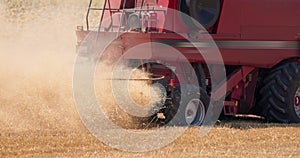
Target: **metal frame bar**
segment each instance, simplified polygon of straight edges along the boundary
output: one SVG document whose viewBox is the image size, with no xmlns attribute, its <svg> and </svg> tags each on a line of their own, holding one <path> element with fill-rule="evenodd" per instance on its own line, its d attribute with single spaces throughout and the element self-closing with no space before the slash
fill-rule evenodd
<svg viewBox="0 0 300 158">
<path fill-rule="evenodd" d="M 92 3 L 93 0 L 90 0 L 88 10 L 86 16 L 86 20 L 87 30 L 89 30 L 89 16 L 90 10 Z"/>
<path fill-rule="evenodd" d="M 121 22 L 117 33 L 117 37 L 118 37 L 121 30 L 121 25 L 122 25 L 124 21 L 123 21 L 125 13 L 124 11 L 126 4 L 127 0 L 124 0 L 123 5 L 123 9 L 122 7 L 123 11 L 121 17 Z"/>
<path fill-rule="evenodd" d="M 100 31 L 102 23 L 104 16 L 105 12 L 103 10 L 102 13 L 99 23 L 99 25 L 97 33 L 97 37 L 96 42 L 98 41 Z M 108 0 L 105 0 L 104 3 L 104 8 L 106 8 L 106 5 Z M 109 7 L 109 9 L 110 9 L 110 8 Z"/>
<path fill-rule="evenodd" d="M 223 97 L 222 94 L 222 92 L 225 88 L 227 93 L 233 89 L 240 81 L 245 80 L 246 80 L 246 76 L 254 70 L 256 69 L 254 67 L 242 66 L 238 71 L 234 72 L 233 72 L 231 76 L 228 76 L 227 80 L 225 82 L 223 81 L 220 86 L 218 86 L 216 90 L 212 91 L 212 92 L 211 96 L 216 100 L 218 100 Z"/>
</svg>

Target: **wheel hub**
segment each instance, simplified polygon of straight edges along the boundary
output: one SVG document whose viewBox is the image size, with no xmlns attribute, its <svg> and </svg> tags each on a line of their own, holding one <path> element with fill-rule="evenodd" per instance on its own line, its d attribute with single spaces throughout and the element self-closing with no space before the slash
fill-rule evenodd
<svg viewBox="0 0 300 158">
<path fill-rule="evenodd" d="M 188 109 L 187 113 L 188 117 L 194 115 L 194 111 L 190 109 Z"/>
<path fill-rule="evenodd" d="M 300 87 L 297 88 L 299 89 L 297 89 L 295 94 L 294 97 L 294 109 L 298 117 L 300 118 Z"/>
<path fill-rule="evenodd" d="M 204 105 L 201 100 L 197 99 L 194 99 L 190 101 L 187 106 L 185 111 L 185 115 L 186 123 L 190 125 L 194 124 L 196 121 L 196 124 L 201 124 L 197 122 L 202 122 L 204 118 L 205 114 L 205 109 Z"/>
<path fill-rule="evenodd" d="M 197 106 L 197 101 L 194 100 L 193 102 L 193 100 L 189 102 L 187 106 L 185 114 L 186 118 L 186 122 L 189 124 L 193 124 L 191 123 L 195 120 L 197 112 L 198 106 L 197 108 L 198 104 Z"/>
<path fill-rule="evenodd" d="M 299 106 L 300 102 L 300 100 L 299 96 L 296 96 L 294 99 L 294 104 L 295 106 Z"/>
</svg>

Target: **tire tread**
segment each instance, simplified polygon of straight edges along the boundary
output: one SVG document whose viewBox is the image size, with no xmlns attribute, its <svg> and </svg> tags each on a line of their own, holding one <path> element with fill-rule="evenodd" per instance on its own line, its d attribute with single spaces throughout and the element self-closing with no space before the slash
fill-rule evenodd
<svg viewBox="0 0 300 158">
<path fill-rule="evenodd" d="M 291 116 L 291 111 L 289 108 L 294 105 L 287 106 L 287 101 L 287 96 L 291 86 L 293 86 L 293 79 L 298 76 L 300 76 L 300 63 L 285 63 L 274 68 L 270 70 L 269 75 L 262 80 L 263 85 L 259 91 L 259 96 L 257 101 L 257 105 L 262 108 L 261 115 L 265 117 L 268 121 L 272 121 L 285 123 L 292 122 L 299 122 L 300 118 L 298 120 Z"/>
</svg>

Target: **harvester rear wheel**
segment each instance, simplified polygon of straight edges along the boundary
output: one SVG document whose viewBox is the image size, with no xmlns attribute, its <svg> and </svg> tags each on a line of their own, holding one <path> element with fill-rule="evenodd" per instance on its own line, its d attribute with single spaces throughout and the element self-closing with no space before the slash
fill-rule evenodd
<svg viewBox="0 0 300 158">
<path fill-rule="evenodd" d="M 261 96 L 258 101 L 258 106 L 262 107 L 262 114 L 268 121 L 272 121 L 286 123 L 300 123 L 300 63 L 296 63 L 292 62 L 293 63 L 286 63 L 278 66 L 271 70 L 268 76 L 264 79 L 263 83 L 263 87 L 261 88 L 259 93 Z"/>
<path fill-rule="evenodd" d="M 171 112 L 173 116 L 171 117 L 169 112 L 166 117 L 171 118 L 171 119 L 169 123 L 167 124 L 171 125 L 178 126 L 201 125 L 203 123 L 209 103 L 209 97 L 204 89 L 200 88 L 202 87 L 198 88 L 194 85 L 193 85 L 187 84 L 189 85 L 181 85 L 182 90 L 183 88 L 187 90 L 187 93 L 182 93 L 179 89 L 175 90 L 177 91 L 175 95 L 174 104 L 175 108 L 170 111 Z M 199 88 L 200 89 L 200 93 L 198 92 Z M 181 93 L 181 97 L 180 96 Z"/>
</svg>

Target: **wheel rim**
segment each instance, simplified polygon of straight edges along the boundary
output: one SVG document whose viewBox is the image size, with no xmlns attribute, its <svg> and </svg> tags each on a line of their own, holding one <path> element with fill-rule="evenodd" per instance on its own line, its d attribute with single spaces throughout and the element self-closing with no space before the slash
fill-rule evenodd
<svg viewBox="0 0 300 158">
<path fill-rule="evenodd" d="M 300 118 L 300 87 L 297 88 L 299 89 L 297 89 L 295 94 L 294 97 L 294 108 L 296 113 L 299 118 Z"/>
<path fill-rule="evenodd" d="M 200 125 L 202 122 L 205 116 L 205 109 L 204 105 L 202 101 L 198 99 L 194 99 L 190 101 L 189 102 L 185 110 L 185 119 L 187 124 L 192 125 Z"/>
</svg>

